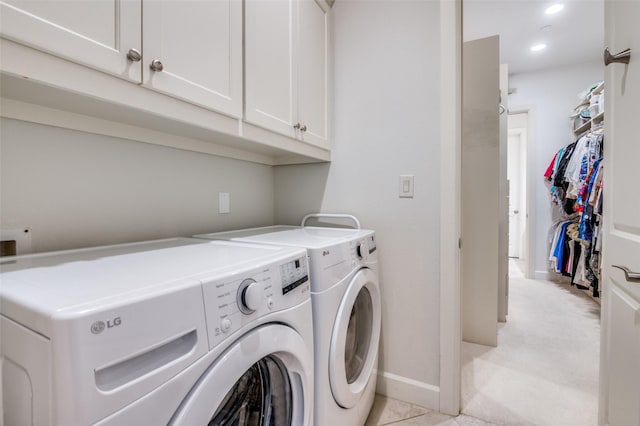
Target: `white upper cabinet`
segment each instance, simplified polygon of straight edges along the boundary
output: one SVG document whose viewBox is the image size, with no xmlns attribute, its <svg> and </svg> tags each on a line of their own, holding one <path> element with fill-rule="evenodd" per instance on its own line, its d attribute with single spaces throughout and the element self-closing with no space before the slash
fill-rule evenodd
<svg viewBox="0 0 640 426">
<path fill-rule="evenodd" d="M 242 117 L 242 0 L 199 1 L 195 0 L 117 0 L 61 1 L 8 0 L 1 2 L 1 32 L 4 37 L 93 68 L 99 69 L 180 99 L 238 118 Z"/>
<path fill-rule="evenodd" d="M 213 154 L 267 164 L 290 164 L 331 160 L 331 152 L 328 140 L 328 5 L 322 0 L 0 0 L 0 116 Z"/>
<path fill-rule="evenodd" d="M 318 145 L 323 145 L 327 142 L 328 107 L 328 14 L 313 0 L 299 0 L 299 68 L 298 91 L 298 110 L 300 123 L 307 128 L 301 134 L 301 138 L 306 141 Z"/>
<path fill-rule="evenodd" d="M 92 67 L 134 82 L 141 82 L 141 63 L 127 59 L 127 54 L 131 48 L 133 53 L 141 51 L 142 6 L 140 0 L 95 0 L 91 1 L 29 0 L 2 0 L 0 4 L 0 33 L 3 37 L 78 63 Z"/>
<path fill-rule="evenodd" d="M 175 0 L 163 1 L 153 0 L 144 2 L 143 25 L 143 86 L 239 118 L 242 117 L 242 0 L 217 0 L 213 1 L 191 0 Z"/>
<path fill-rule="evenodd" d="M 313 0 L 247 0 L 245 4 L 245 121 L 321 147 L 327 147 L 328 110 L 327 106 L 328 28 L 328 16 L 325 8 Z"/>
</svg>

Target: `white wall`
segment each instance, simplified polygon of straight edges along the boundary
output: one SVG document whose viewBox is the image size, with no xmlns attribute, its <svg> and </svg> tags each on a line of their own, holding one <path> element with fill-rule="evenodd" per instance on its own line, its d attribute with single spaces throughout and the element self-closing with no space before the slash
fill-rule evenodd
<svg viewBox="0 0 640 426">
<path fill-rule="evenodd" d="M 337 1 L 332 9 L 334 30 L 333 109 L 334 139 L 333 163 L 327 164 L 276 167 L 275 176 L 275 219 L 277 223 L 297 224 L 304 214 L 315 211 L 352 213 L 359 217 L 364 228 L 376 229 L 379 249 L 383 312 L 383 324 L 379 368 L 383 373 L 378 390 L 393 396 L 436 408 L 439 379 L 439 137 L 439 3 L 434 1 L 388 1 Z M 411 199 L 397 197 L 400 174 L 415 174 L 415 197 Z"/>
<path fill-rule="evenodd" d="M 548 269 L 548 231 L 551 224 L 551 205 L 543 175 L 553 156 L 561 147 L 572 142 L 571 122 L 569 116 L 580 102 L 577 94 L 587 89 L 591 84 L 602 80 L 604 75 L 602 61 L 593 62 L 535 72 L 510 75 L 510 87 L 518 90 L 509 97 L 510 110 L 516 110 L 523 106 L 535 106 L 534 140 L 529 140 L 533 145 L 535 154 L 532 163 L 535 194 L 533 209 L 535 209 L 535 223 L 532 230 L 535 243 L 534 269 L 538 278 L 546 277 Z"/>
<path fill-rule="evenodd" d="M 273 224 L 273 171 L 271 167 L 213 156 L 8 119 L 1 119 L 0 124 L 0 215 L 2 229 L 28 227 L 32 228 L 32 247 L 37 252 L 152 239 L 252 226 Z M 218 213 L 218 191 L 230 192 L 231 213 L 224 215 Z"/>
</svg>

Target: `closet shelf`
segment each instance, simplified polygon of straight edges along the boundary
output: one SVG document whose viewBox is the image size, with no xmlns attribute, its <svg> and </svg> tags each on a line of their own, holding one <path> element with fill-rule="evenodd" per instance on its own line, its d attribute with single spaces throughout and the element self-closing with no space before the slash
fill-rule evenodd
<svg viewBox="0 0 640 426">
<path fill-rule="evenodd" d="M 578 127 L 573 130 L 576 135 L 582 134 L 583 133 L 587 131 L 591 128 L 591 121 L 589 121 L 585 123 Z"/>
<path fill-rule="evenodd" d="M 597 123 L 603 121 L 604 117 L 604 112 L 605 111 L 601 112 L 592 118 L 591 121 L 593 123 Z"/>
<path fill-rule="evenodd" d="M 601 93 L 604 88 L 604 82 L 601 82 L 591 93 L 591 95 L 597 94 Z"/>
<path fill-rule="evenodd" d="M 588 131 L 592 129 L 602 122 L 604 119 L 604 111 L 595 116 L 589 121 L 585 123 L 584 123 L 578 127 L 573 129 L 573 131 L 576 136 Z"/>
</svg>

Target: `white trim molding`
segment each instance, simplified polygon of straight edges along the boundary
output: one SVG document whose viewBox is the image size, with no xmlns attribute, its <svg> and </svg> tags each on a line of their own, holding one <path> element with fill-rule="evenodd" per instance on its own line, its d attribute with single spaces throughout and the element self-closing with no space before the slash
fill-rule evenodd
<svg viewBox="0 0 640 426">
<path fill-rule="evenodd" d="M 551 271 L 541 271 L 537 270 L 534 274 L 534 279 L 539 280 L 543 280 L 557 282 L 564 282 L 569 283 L 570 279 L 559 274 Z"/>
<path fill-rule="evenodd" d="M 439 389 L 438 411 L 454 416 L 460 413 L 461 387 L 461 347 L 462 335 L 460 265 L 461 207 L 460 182 L 461 178 L 461 133 L 462 85 L 461 71 L 462 61 L 462 0 L 440 0 L 440 172 L 440 263 L 439 267 L 440 291 L 440 366 Z"/>
<path fill-rule="evenodd" d="M 377 376 L 376 393 L 380 394 L 434 410 L 439 411 L 440 388 L 423 382 L 386 372 L 378 371 Z"/>
<path fill-rule="evenodd" d="M 535 271 L 533 279 L 538 280 L 555 281 L 554 275 L 552 272 L 548 271 Z"/>
<path fill-rule="evenodd" d="M 529 279 L 533 278 L 538 279 L 537 275 L 539 271 L 535 271 L 536 241 L 536 224 L 535 205 L 536 195 L 535 191 L 536 173 L 535 166 L 535 133 L 536 111 L 534 105 L 524 105 L 520 106 L 515 106 L 509 109 L 509 114 L 527 114 L 526 143 L 526 209 L 526 229 L 525 231 L 527 243 L 525 258 L 526 266 L 525 277 Z"/>
</svg>

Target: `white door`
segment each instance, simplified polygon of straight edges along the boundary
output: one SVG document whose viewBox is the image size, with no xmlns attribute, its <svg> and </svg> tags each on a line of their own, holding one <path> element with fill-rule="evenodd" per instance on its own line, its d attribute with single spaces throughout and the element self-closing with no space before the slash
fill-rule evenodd
<svg viewBox="0 0 640 426">
<path fill-rule="evenodd" d="M 48 1 L 18 0 L 2 0 L 0 4 L 0 32 L 1 36 L 60 57 L 139 83 L 141 79 L 141 63 L 127 59 L 127 53 L 132 49 L 142 52 L 141 40 L 142 10 L 141 0 Z"/>
<path fill-rule="evenodd" d="M 219 0 L 213 1 L 191 0 L 154 0 L 144 2 L 143 25 L 143 82 L 144 86 L 210 109 L 238 118 L 242 117 L 242 0 Z"/>
<path fill-rule="evenodd" d="M 295 28 L 298 3 L 293 0 L 247 0 L 245 4 L 245 103 L 245 117 L 246 121 L 290 137 L 296 137 L 297 103 L 297 72 L 294 55 Z"/>
<path fill-rule="evenodd" d="M 264 426 L 277 425 L 310 425 L 313 382 L 313 368 L 311 348 L 305 346 L 304 339 L 291 328 L 283 325 L 267 325 L 250 332 L 223 353 L 198 381 L 171 420 L 170 425 L 226 425 L 247 424 Z"/>
<path fill-rule="evenodd" d="M 625 267 L 633 272 L 640 273 L 640 175 L 638 164 L 640 157 L 640 146 L 637 129 L 637 104 L 640 97 L 640 28 L 637 21 L 640 16 L 640 1 L 605 0 L 605 44 L 614 54 L 629 48 L 631 52 L 630 64 L 613 63 L 605 67 L 605 141 L 604 190 L 603 295 L 601 358 L 600 424 L 617 425 L 640 425 L 640 279 L 635 279 L 616 267 Z"/>
<path fill-rule="evenodd" d="M 508 256 L 514 258 L 520 258 L 520 218 L 521 212 L 520 201 L 521 193 L 520 195 L 521 184 L 520 180 L 521 172 L 520 165 L 521 152 L 520 154 L 521 144 L 520 132 L 515 134 L 510 134 L 508 138 L 508 172 L 507 172 L 509 183 L 509 241 Z"/>
<path fill-rule="evenodd" d="M 323 147 L 327 147 L 328 117 L 328 33 L 328 15 L 315 0 L 300 0 L 299 4 L 298 35 L 299 42 L 298 93 L 298 108 L 299 120 L 304 131 L 300 132 L 301 140 Z"/>
<path fill-rule="evenodd" d="M 329 376 L 331 388 L 335 401 L 344 408 L 350 408 L 356 405 L 362 396 L 376 366 L 381 323 L 381 304 L 377 276 L 369 269 L 362 269 L 357 273 L 349 284 L 338 310 L 331 339 L 329 358 Z"/>
<path fill-rule="evenodd" d="M 463 43 L 463 56 L 462 167 L 461 193 L 462 197 L 462 243 L 461 266 L 463 326 L 462 331 L 463 341 L 492 346 L 497 346 L 498 299 L 499 295 L 498 288 L 500 264 L 499 235 L 500 208 L 502 204 L 500 199 L 499 92 L 499 37 L 495 36 Z"/>
</svg>

